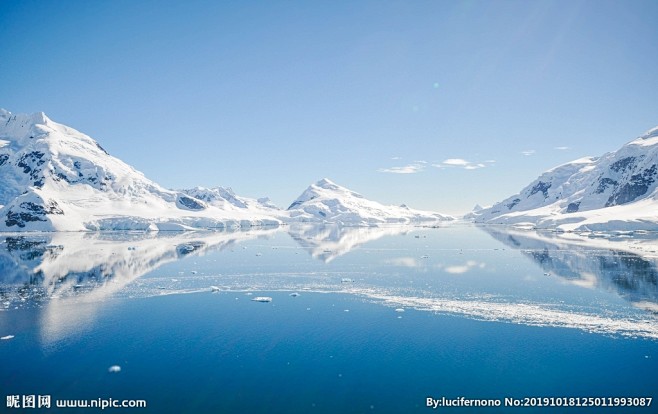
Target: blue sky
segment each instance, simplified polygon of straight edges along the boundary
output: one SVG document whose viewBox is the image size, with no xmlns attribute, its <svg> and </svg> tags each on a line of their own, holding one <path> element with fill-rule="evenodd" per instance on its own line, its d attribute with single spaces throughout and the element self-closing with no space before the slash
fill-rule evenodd
<svg viewBox="0 0 658 414">
<path fill-rule="evenodd" d="M 325 177 L 381 202 L 452 213 L 467 212 L 475 203 L 490 204 L 515 193 L 548 168 L 587 155 L 597 155 L 614 150 L 658 123 L 658 2 L 633 0 L 477 1 L 120 1 L 0 1 L 0 106 L 15 113 L 44 111 L 53 119 L 92 136 L 109 151 L 168 188 L 229 185 L 239 194 L 254 197 L 267 196 L 284 208 L 312 182 Z"/>
</svg>

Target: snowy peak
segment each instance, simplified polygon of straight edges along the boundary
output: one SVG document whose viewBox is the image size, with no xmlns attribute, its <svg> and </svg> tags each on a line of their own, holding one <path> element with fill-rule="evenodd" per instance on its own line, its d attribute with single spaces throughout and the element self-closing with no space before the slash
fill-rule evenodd
<svg viewBox="0 0 658 414">
<path fill-rule="evenodd" d="M 319 198 L 332 198 L 332 197 L 348 199 L 353 198 L 358 198 L 363 199 L 363 196 L 344 187 L 338 185 L 326 178 L 324 178 L 311 185 L 288 207 L 289 211 L 309 201 Z"/>
<path fill-rule="evenodd" d="M 410 209 L 409 207 L 387 206 L 367 199 L 360 194 L 336 184 L 325 178 L 309 186 L 287 209 L 292 221 L 316 221 L 330 223 L 357 225 L 372 225 L 390 223 L 406 223 L 422 221 L 436 221 L 451 220 L 452 217 L 437 213 Z"/>
<path fill-rule="evenodd" d="M 634 221 L 642 221 L 641 227 L 646 229 L 646 221 L 656 223 L 655 213 L 648 214 L 651 207 L 646 203 L 655 204 L 658 197 L 658 127 L 652 129 L 642 136 L 628 143 L 616 151 L 597 157 L 584 158 L 559 166 L 547 171 L 520 192 L 493 206 L 471 215 L 476 221 L 506 224 L 530 223 L 544 227 L 580 228 L 597 222 L 596 226 L 614 220 L 618 225 L 629 220 Z M 613 207 L 621 207 L 614 210 L 606 210 Z M 648 213 L 641 213 L 642 208 Z"/>
<path fill-rule="evenodd" d="M 146 230 L 209 227 L 239 226 L 251 223 L 276 223 L 280 220 L 258 214 L 228 211 L 183 193 L 165 189 L 122 161 L 110 155 L 92 138 L 76 130 L 52 121 L 44 113 L 28 114 L 13 114 L 5 110 L 0 110 L 0 222 L 0 230 L 11 231 L 35 230 L 46 231 L 63 230 L 70 231 L 93 230 Z"/>
</svg>

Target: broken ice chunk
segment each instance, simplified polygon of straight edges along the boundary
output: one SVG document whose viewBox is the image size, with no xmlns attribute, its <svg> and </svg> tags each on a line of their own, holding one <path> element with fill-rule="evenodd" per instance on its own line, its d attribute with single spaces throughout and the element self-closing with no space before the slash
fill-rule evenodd
<svg viewBox="0 0 658 414">
<path fill-rule="evenodd" d="M 108 372 L 113 373 L 117 373 L 121 371 L 121 367 L 117 365 L 114 365 L 108 368 Z"/>
<path fill-rule="evenodd" d="M 0 336 L 0 340 L 9 340 L 14 338 L 14 335 L 9 335 L 1 337 Z"/>
<path fill-rule="evenodd" d="M 211 290 L 211 292 L 218 292 L 220 291 L 220 287 L 216 286 L 210 286 Z"/>
<path fill-rule="evenodd" d="M 341 281 L 341 283 L 353 283 L 354 281 L 353 279 L 349 278 L 342 278 Z"/>
<path fill-rule="evenodd" d="M 260 296 L 252 298 L 252 301 L 261 302 L 271 302 L 272 300 L 272 298 L 270 297 Z"/>
</svg>

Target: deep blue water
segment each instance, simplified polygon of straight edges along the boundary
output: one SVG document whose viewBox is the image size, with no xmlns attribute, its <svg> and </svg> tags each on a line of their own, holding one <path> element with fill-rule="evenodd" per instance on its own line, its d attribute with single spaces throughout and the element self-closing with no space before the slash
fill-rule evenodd
<svg viewBox="0 0 658 414">
<path fill-rule="evenodd" d="M 154 237 L 139 235 L 90 236 L 81 242 L 74 234 L 59 239 L 44 235 L 5 241 L 2 258 L 4 282 L 0 291 L 5 310 L 0 313 L 0 336 L 15 335 L 0 342 L 0 402 L 8 395 L 51 395 L 54 399 L 144 399 L 149 408 L 125 411 L 237 413 L 402 413 L 434 411 L 425 406 L 427 397 L 502 399 L 506 397 L 658 397 L 658 317 L 649 308 L 656 303 L 655 261 L 650 253 L 634 252 L 639 248 L 605 249 L 599 245 L 559 244 L 565 241 L 487 232 L 470 226 L 442 229 L 413 229 L 412 233 L 395 235 L 351 234 L 347 244 L 345 234 L 305 233 L 295 239 L 281 230 L 256 239 L 252 234 Z M 436 412 L 563 412 L 658 413 L 658 400 L 647 408 L 443 408 Z M 333 255 L 355 239 L 361 241 L 340 255 Z M 272 303 L 252 302 L 255 296 L 270 296 Z M 510 310 L 535 306 L 515 317 Z M 120 365 L 121 372 L 108 372 L 112 365 Z"/>
</svg>

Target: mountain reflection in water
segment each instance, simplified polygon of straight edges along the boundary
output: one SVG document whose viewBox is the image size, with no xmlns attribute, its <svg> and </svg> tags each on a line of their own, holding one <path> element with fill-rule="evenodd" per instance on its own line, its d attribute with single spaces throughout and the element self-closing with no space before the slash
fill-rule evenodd
<svg viewBox="0 0 658 414">
<path fill-rule="evenodd" d="M 35 308 L 30 317 L 37 318 L 42 340 L 51 343 L 79 333 L 92 326 L 110 297 L 141 297 L 205 291 L 264 291 L 268 290 L 334 292 L 354 295 L 395 308 L 410 308 L 444 314 L 454 314 L 480 320 L 510 322 L 528 325 L 576 328 L 591 332 L 658 338 L 658 240 L 644 234 L 637 237 L 564 234 L 519 231 L 498 227 L 450 226 L 433 229 L 405 226 L 373 227 L 305 226 L 227 232 L 82 233 L 5 234 L 0 239 L 0 311 L 0 317 L 7 321 L 15 309 Z M 542 268 L 545 277 L 541 289 L 530 292 L 521 275 L 530 268 Z M 605 298 L 589 294 L 584 301 L 578 292 L 583 289 L 607 294 Z M 496 252 L 499 242 L 518 251 Z M 511 266 L 506 271 L 496 270 L 496 263 Z M 544 288 L 553 289 L 551 294 L 542 293 Z M 529 257 L 534 265 L 527 264 L 523 257 Z M 299 252 L 306 251 L 312 260 Z"/>
<path fill-rule="evenodd" d="M 520 251 L 539 265 L 547 275 L 557 276 L 574 285 L 586 288 L 599 289 L 616 292 L 619 296 L 632 303 L 635 307 L 658 313 L 658 239 L 643 237 L 618 237 L 603 235 L 582 235 L 570 233 L 559 233 L 515 230 L 497 227 L 483 227 L 481 228 L 497 240 Z"/>
</svg>

